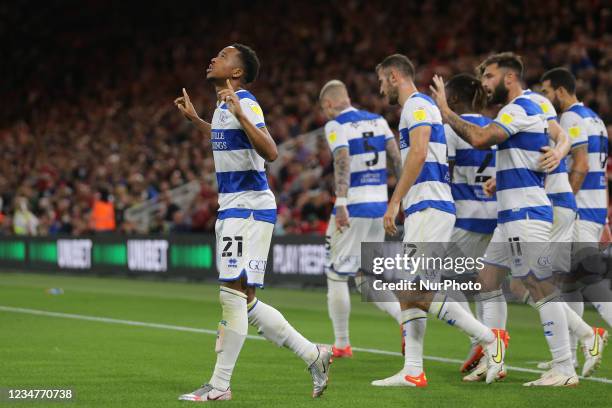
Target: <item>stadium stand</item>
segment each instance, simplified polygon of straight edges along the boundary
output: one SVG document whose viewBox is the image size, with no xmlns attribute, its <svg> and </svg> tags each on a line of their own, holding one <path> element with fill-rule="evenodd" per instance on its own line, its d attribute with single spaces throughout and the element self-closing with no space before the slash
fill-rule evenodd
<svg viewBox="0 0 612 408">
<path fill-rule="evenodd" d="M 214 105 L 214 93 L 203 80 L 204 68 L 221 47 L 238 40 L 256 48 L 263 63 L 261 77 L 252 90 L 263 107 L 271 134 L 285 146 L 270 179 L 280 209 L 276 234 L 305 233 L 323 234 L 331 207 L 332 159 L 325 143 L 316 132 L 325 122 L 316 104 L 319 87 L 330 78 L 341 78 L 355 97 L 354 104 L 384 114 L 394 128 L 400 111 L 387 107 L 379 96 L 374 67 L 383 56 L 395 52 L 407 53 L 418 65 L 418 86 L 425 92 L 435 72 L 446 76 L 471 69 L 490 51 L 513 50 L 523 55 L 527 65 L 526 82 L 532 86 L 544 70 L 563 64 L 579 78 L 578 94 L 585 103 L 600 114 L 612 132 L 612 14 L 597 1 L 525 0 L 500 4 L 483 0 L 472 1 L 384 2 L 267 2 L 265 10 L 253 2 L 181 2 L 180 8 L 172 4 L 143 10 L 137 3 L 90 1 L 83 8 L 76 2 L 44 3 L 22 0 L 0 6 L 0 14 L 9 22 L 0 32 L 13 46 L 7 48 L 0 94 L 4 102 L 0 122 L 0 234 L 33 233 L 40 235 L 63 233 L 78 235 L 92 231 L 90 216 L 97 191 L 108 191 L 112 197 L 117 231 L 130 234 L 138 229 L 125 216 L 126 209 L 155 198 L 161 203 L 146 232 L 212 232 L 214 225 L 217 199 L 210 141 L 203 138 L 176 110 L 172 102 L 184 85 L 203 117 L 210 118 Z M 170 190 L 194 181 L 201 184 L 199 195 L 181 209 L 172 203 Z M 14 222 L 26 216 L 27 229 Z"/>
</svg>

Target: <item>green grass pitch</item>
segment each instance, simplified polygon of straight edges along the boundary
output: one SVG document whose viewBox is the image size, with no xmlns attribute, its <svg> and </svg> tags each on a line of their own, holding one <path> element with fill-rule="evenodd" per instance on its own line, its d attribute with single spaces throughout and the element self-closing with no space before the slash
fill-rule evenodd
<svg viewBox="0 0 612 408">
<path fill-rule="evenodd" d="M 211 284 L 158 282 L 123 279 L 5 273 L 0 273 L 0 388 L 73 388 L 77 396 L 73 402 L 0 402 L 0 407 L 177 407 L 191 404 L 175 400 L 178 395 L 194 389 L 209 378 L 215 359 L 214 346 L 215 336 L 211 334 L 19 313 L 1 308 L 12 307 L 215 330 L 220 314 L 217 285 Z M 312 401 L 310 377 L 303 362 L 287 350 L 263 341 L 248 339 L 242 351 L 232 381 L 234 401 L 220 403 L 229 407 L 507 407 L 612 407 L 612 383 L 583 380 L 575 389 L 524 389 L 521 384 L 539 375 L 510 370 L 507 380 L 493 385 L 462 383 L 457 364 L 430 360 L 424 361 L 429 387 L 425 389 L 380 389 L 369 385 L 371 381 L 393 374 L 402 367 L 401 356 L 356 352 L 352 359 L 336 360 L 332 366 L 330 387 L 321 399 Z M 269 287 L 259 292 L 260 298 L 278 308 L 297 329 L 313 341 L 330 343 L 334 338 L 327 313 L 325 292 L 321 290 L 292 290 Z M 549 355 L 536 312 L 527 306 L 510 305 L 508 328 L 512 337 L 506 363 L 512 366 L 534 369 L 536 361 L 548 359 Z M 400 336 L 396 323 L 373 306 L 362 302 L 353 294 L 350 327 L 353 347 L 399 352 Z M 425 347 L 427 356 L 462 359 L 467 352 L 468 340 L 463 334 L 439 321 L 429 319 Z M 612 379 L 612 356 L 610 352 L 595 377 Z M 590 324 L 603 325 L 602 320 L 589 308 L 584 316 Z M 45 288 L 63 287 L 64 295 L 48 295 Z"/>
</svg>

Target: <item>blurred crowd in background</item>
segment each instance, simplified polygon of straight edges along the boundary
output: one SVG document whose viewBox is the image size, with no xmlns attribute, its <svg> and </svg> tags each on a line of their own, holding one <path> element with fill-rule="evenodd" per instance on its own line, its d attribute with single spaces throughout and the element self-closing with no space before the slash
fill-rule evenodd
<svg viewBox="0 0 612 408">
<path fill-rule="evenodd" d="M 318 92 L 327 79 L 338 78 L 347 83 L 355 106 L 384 114 L 393 129 L 398 125 L 399 107 L 386 105 L 379 95 L 374 66 L 387 55 L 398 51 L 409 56 L 417 66 L 417 86 L 426 93 L 434 72 L 445 76 L 470 71 L 490 52 L 512 50 L 522 55 L 526 64 L 525 84 L 533 87 L 546 69 L 564 65 L 578 77 L 578 96 L 612 126 L 612 7 L 604 1 L 523 0 L 514 2 L 470 1 L 336 1 L 326 2 L 286 1 L 182 2 L 179 8 L 169 3 L 153 7 L 130 2 L 102 1 L 42 3 L 21 0 L 0 6 L 0 16 L 10 24 L 0 25 L 0 33 L 8 45 L 0 86 L 3 108 L 0 114 L 0 234 L 78 234 L 107 230 L 134 233 L 139 228 L 125 218 L 125 209 L 153 198 L 163 203 L 145 232 L 213 232 L 217 206 L 216 181 L 210 141 L 186 121 L 171 103 L 185 86 L 201 116 L 209 121 L 215 106 L 215 91 L 204 81 L 204 69 L 221 48 L 236 41 L 253 46 L 262 61 L 260 76 L 251 89 L 265 112 L 268 129 L 277 142 L 292 145 L 278 159 L 282 163 L 269 179 L 277 200 L 280 214 L 275 233 L 324 233 L 332 205 L 333 173 L 331 152 L 321 137 L 311 144 L 295 137 L 322 127 L 326 121 L 317 105 Z M 191 204 L 181 209 L 171 202 L 169 191 L 194 180 L 202 186 Z"/>
</svg>

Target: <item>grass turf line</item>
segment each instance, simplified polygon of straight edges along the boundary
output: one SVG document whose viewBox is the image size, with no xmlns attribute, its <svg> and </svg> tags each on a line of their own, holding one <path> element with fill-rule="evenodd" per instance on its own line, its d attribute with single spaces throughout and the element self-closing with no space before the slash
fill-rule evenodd
<svg viewBox="0 0 612 408">
<path fill-rule="evenodd" d="M 168 407 L 186 405 L 175 400 L 178 394 L 192 390 L 208 378 L 214 364 L 214 336 L 190 333 L 0 312 L 0 387 L 73 387 L 77 392 L 72 406 Z M 352 360 L 337 360 L 332 368 L 330 389 L 320 401 L 310 401 L 311 382 L 304 364 L 290 352 L 263 341 L 246 341 L 231 383 L 235 400 L 226 404 L 233 406 L 323 406 L 338 407 L 413 406 L 519 406 L 558 407 L 582 405 L 609 406 L 610 385 L 584 381 L 574 390 L 523 389 L 520 383 L 536 378 L 536 374 L 512 372 L 505 382 L 489 386 L 482 384 L 462 384 L 457 365 L 427 360 L 425 364 L 430 386 L 426 389 L 381 389 L 369 386 L 370 381 L 395 373 L 403 365 L 400 357 L 356 352 Z M 220 315 L 217 286 L 213 285 L 40 275 L 0 273 L 0 305 L 201 328 L 214 330 Z M 259 293 L 262 299 L 279 308 L 293 325 L 310 338 L 330 343 L 333 339 L 324 292 L 288 290 L 268 288 Z M 535 368 L 531 362 L 547 358 L 548 353 L 536 312 L 527 307 L 510 305 L 509 326 L 512 335 L 507 364 Z M 394 351 L 399 349 L 399 331 L 395 323 L 371 305 L 361 303 L 356 295 L 352 300 L 351 339 L 354 346 Z M 425 346 L 426 355 L 462 359 L 466 352 L 469 341 L 455 329 L 430 318 Z M 606 359 L 596 376 L 612 378 L 612 365 Z M 44 290 L 50 287 L 62 287 L 66 294 L 58 296 L 47 295 Z M 584 314 L 589 323 L 601 325 L 601 321 L 591 309 Z M 20 403 L 15 406 L 45 406 L 52 403 Z"/>
</svg>

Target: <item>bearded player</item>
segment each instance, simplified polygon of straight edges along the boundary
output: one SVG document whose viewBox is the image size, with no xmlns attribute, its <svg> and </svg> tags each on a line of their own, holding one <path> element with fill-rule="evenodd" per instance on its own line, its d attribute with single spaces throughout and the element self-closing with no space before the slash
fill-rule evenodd
<svg viewBox="0 0 612 408">
<path fill-rule="evenodd" d="M 522 82 L 523 66 L 521 58 L 511 52 L 490 56 L 483 64 L 482 83 L 490 98 L 490 103 L 500 103 L 505 105 L 491 124 L 483 128 L 474 125 L 462 119 L 448 107 L 442 79 L 435 76 L 431 89 L 444 119 L 462 139 L 478 149 L 498 144 L 497 173 L 498 225 L 484 258 L 491 267 L 479 273 L 485 291 L 498 291 L 509 269 L 514 278 L 520 278 L 529 291 L 541 318 L 545 336 L 554 361 L 552 368 L 539 379 L 523 384 L 527 386 L 573 386 L 579 382 L 571 360 L 567 320 L 563 302 L 559 298 L 560 294 L 550 285 L 552 278 L 552 266 L 550 262 L 550 241 L 553 218 L 553 209 L 544 189 L 544 174 L 540 156 L 542 151 L 553 151 L 549 146 L 548 124 L 539 105 L 523 94 Z M 505 327 L 505 318 L 491 309 L 492 327 Z M 503 296 L 495 302 L 506 308 Z M 492 380 L 489 369 L 486 378 L 487 382 Z M 485 308 L 483 315 L 485 322 L 487 318 Z"/>
</svg>

